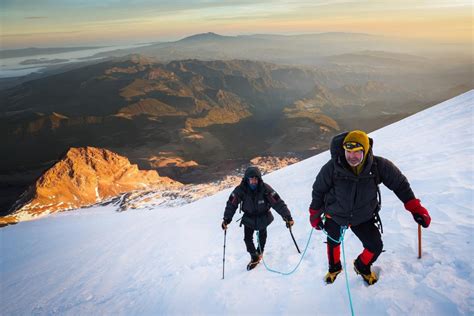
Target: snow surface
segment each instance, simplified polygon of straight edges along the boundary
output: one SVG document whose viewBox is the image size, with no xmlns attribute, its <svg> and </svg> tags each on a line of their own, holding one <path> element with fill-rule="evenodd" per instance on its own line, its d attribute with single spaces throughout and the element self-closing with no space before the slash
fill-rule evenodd
<svg viewBox="0 0 474 316">
<path fill-rule="evenodd" d="M 227 236 L 225 280 L 222 279 L 223 232 L 220 227 L 225 202 L 231 190 L 225 190 L 213 196 L 179 207 L 137 211 L 119 212 L 111 205 L 52 215 L 45 218 L 0 229 L 0 302 L 2 315 L 46 314 L 98 315 L 103 314 L 130 314 L 139 315 L 186 314 L 333 315 L 349 315 L 350 309 L 344 276 L 340 275 L 333 285 L 325 285 L 322 280 L 327 268 L 325 238 L 321 232 L 314 231 L 306 256 L 294 274 L 285 276 L 266 271 L 263 265 L 248 273 L 245 268 L 249 258 L 243 242 L 243 229 L 236 224 L 237 213 L 229 228 Z M 423 259 L 417 259 L 417 225 L 393 193 L 382 186 L 383 206 L 381 213 L 384 226 L 384 252 L 374 266 L 380 274 L 379 283 L 369 287 L 353 272 L 352 261 L 362 250 L 361 244 L 351 231 L 347 231 L 345 245 L 349 283 L 355 315 L 474 315 L 473 241 L 474 135 L 473 90 L 464 94 L 372 133 L 375 154 L 391 159 L 407 176 L 415 193 L 431 213 L 432 223 L 428 229 L 423 229 Z M 319 170 L 330 156 L 326 152 L 267 175 L 263 178 L 276 189 L 287 203 L 296 222 L 293 231 L 300 248 L 304 249 L 311 230 L 307 211 L 310 201 L 312 184 Z M 269 228 L 265 259 L 270 268 L 289 272 L 298 262 L 300 257 L 281 218 L 274 212 L 276 220 Z"/>
</svg>

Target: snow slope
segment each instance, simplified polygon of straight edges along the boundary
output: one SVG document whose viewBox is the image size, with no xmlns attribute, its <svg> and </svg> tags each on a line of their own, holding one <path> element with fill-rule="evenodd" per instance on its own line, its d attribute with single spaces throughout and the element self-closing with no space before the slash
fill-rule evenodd
<svg viewBox="0 0 474 316">
<path fill-rule="evenodd" d="M 223 233 L 220 226 L 224 205 L 231 190 L 225 190 L 215 195 L 184 206 L 117 213 L 112 205 L 54 215 L 42 219 L 0 229 L 0 302 L 2 315 L 37 314 L 127 314 L 146 315 L 179 314 L 340 315 L 351 314 L 343 273 L 330 287 L 321 280 L 327 268 L 324 238 L 321 232 L 314 232 L 306 256 L 295 274 L 284 276 L 266 271 L 263 265 L 250 272 L 244 270 L 249 258 L 243 242 L 243 229 L 236 224 L 237 214 L 227 233 L 226 264 L 225 280 L 222 280 Z M 411 216 L 392 192 L 382 187 L 383 207 L 381 214 L 384 225 L 384 252 L 375 265 L 380 274 L 380 282 L 368 288 L 352 270 L 352 261 L 363 248 L 351 231 L 347 231 L 345 244 L 349 282 L 356 315 L 474 315 L 473 236 L 474 143 L 473 126 L 474 89 L 464 94 L 372 133 L 375 154 L 391 159 L 407 176 L 415 193 L 431 213 L 432 225 L 423 231 L 423 259 L 417 259 L 417 227 Z M 286 201 L 296 222 L 293 231 L 301 249 L 305 247 L 310 231 L 307 211 L 310 201 L 312 183 L 321 166 L 328 160 L 330 154 L 326 152 L 265 176 L 265 181 L 272 185 Z M 271 268 L 289 272 L 298 262 L 300 257 L 281 218 L 274 212 L 276 219 L 269 229 L 265 260 Z"/>
</svg>

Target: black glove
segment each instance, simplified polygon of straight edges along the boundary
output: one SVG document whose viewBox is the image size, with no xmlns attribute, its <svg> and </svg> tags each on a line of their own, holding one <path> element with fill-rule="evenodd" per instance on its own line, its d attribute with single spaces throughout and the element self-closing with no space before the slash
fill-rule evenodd
<svg viewBox="0 0 474 316">
<path fill-rule="evenodd" d="M 294 225 L 294 221 L 290 215 L 289 217 L 288 217 L 284 219 L 286 223 L 286 227 L 289 228 Z"/>
<path fill-rule="evenodd" d="M 224 218 L 221 225 L 222 229 L 225 230 L 227 229 L 228 223 L 229 225 L 231 221 L 230 219 L 226 219 Z"/>
</svg>

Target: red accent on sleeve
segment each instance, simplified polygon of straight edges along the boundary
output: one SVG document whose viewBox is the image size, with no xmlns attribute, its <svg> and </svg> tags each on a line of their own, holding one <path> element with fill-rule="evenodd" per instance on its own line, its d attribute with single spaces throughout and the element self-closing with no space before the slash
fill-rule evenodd
<svg viewBox="0 0 474 316">
<path fill-rule="evenodd" d="M 236 195 L 233 195 L 233 198 L 231 202 L 233 205 L 237 205 L 238 203 L 238 199 Z"/>
<path fill-rule="evenodd" d="M 276 204 L 278 201 L 276 197 L 275 199 L 275 194 L 278 198 L 278 194 L 277 196 L 276 194 L 273 190 L 273 192 L 268 193 L 268 195 L 267 195 L 269 200 L 271 204 Z"/>
</svg>

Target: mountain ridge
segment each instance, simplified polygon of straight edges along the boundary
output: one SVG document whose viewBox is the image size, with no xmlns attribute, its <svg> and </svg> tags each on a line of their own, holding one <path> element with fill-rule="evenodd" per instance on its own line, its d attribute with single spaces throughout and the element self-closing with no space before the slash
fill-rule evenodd
<svg viewBox="0 0 474 316">
<path fill-rule="evenodd" d="M 326 148 L 328 139 L 340 130 L 363 127 L 369 131 L 427 107 L 446 96 L 465 91 L 469 86 L 460 78 L 455 80 L 458 84 L 448 92 L 431 89 L 441 84 L 445 77 L 432 75 L 424 80 L 419 80 L 421 74 L 411 77 L 400 74 L 401 82 L 394 82 L 394 74 L 383 72 L 384 66 L 365 73 L 346 65 L 333 65 L 329 67 L 299 67 L 247 60 L 222 60 L 204 61 L 196 59 L 180 60 L 163 63 L 156 58 L 133 54 L 27 82 L 8 90 L 0 91 L 0 132 L 5 136 L 0 140 L 0 144 L 6 152 L 15 152 L 16 156 L 10 155 L 0 156 L 0 186 L 5 197 L 0 196 L 0 208 L 13 202 L 13 197 L 23 191 L 68 148 L 90 146 L 109 149 L 128 158 L 143 169 L 155 169 L 184 182 L 200 181 L 215 172 L 205 173 L 220 161 L 247 159 L 262 155 L 279 156 L 294 152 L 301 158 Z M 162 169 L 154 167 L 153 158 L 196 161 L 197 165 Z M 360 81 L 361 76 L 368 79 Z"/>
<path fill-rule="evenodd" d="M 126 192 L 137 190 L 165 188 L 169 190 L 183 185 L 166 177 L 162 177 L 154 170 L 143 171 L 138 169 L 137 165 L 131 165 L 128 159 L 108 150 L 91 147 L 83 148 L 70 148 L 63 157 L 42 175 L 21 197 L 12 208 L 11 214 L 0 220 L 0 224 L 9 224 L 21 221 L 34 219 L 44 215 L 94 204 L 114 197 Z"/>
</svg>

